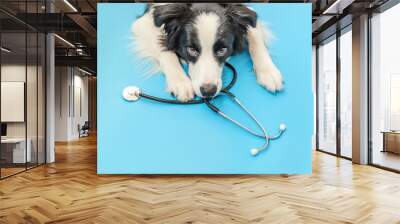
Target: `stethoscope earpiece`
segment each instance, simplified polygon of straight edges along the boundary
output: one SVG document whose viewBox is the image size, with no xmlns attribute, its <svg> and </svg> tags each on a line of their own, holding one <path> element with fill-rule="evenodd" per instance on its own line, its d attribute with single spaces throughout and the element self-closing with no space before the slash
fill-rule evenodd
<svg viewBox="0 0 400 224">
<path fill-rule="evenodd" d="M 250 150 L 250 154 L 253 156 L 259 155 L 257 154 L 261 151 L 259 149 L 255 148 L 254 148 Z"/>
<path fill-rule="evenodd" d="M 253 156 L 256 156 L 262 151 L 268 147 L 269 141 L 269 140 L 273 139 L 272 140 L 279 138 L 283 133 L 286 129 L 286 125 L 283 123 L 281 123 L 279 127 L 279 131 L 277 135 L 271 137 L 267 137 L 266 140 L 266 142 L 263 147 L 259 148 L 253 148 L 250 150 L 250 154 Z"/>
<path fill-rule="evenodd" d="M 281 131 L 285 131 L 286 129 L 286 125 L 283 123 L 281 123 L 279 127 Z"/>
</svg>

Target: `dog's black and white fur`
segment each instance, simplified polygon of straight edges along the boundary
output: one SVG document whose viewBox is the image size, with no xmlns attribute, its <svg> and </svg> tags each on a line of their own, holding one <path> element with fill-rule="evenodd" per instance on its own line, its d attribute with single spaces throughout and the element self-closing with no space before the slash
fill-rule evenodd
<svg viewBox="0 0 400 224">
<path fill-rule="evenodd" d="M 158 4 L 149 4 L 145 14 L 134 22 L 132 29 L 136 47 L 141 56 L 154 60 L 161 71 L 165 74 L 167 85 L 167 91 L 171 92 L 179 101 L 187 101 L 193 99 L 195 95 L 202 97 L 213 97 L 222 89 L 221 75 L 224 63 L 230 56 L 243 51 L 247 46 L 249 51 L 258 83 L 273 92 L 283 89 L 283 80 L 281 74 L 272 61 L 265 44 L 265 28 L 257 19 L 257 15 L 254 11 L 242 4 L 225 4 L 195 3 L 191 4 L 177 3 L 160 3 Z M 189 63 L 189 78 L 185 73 L 179 60 Z"/>
</svg>

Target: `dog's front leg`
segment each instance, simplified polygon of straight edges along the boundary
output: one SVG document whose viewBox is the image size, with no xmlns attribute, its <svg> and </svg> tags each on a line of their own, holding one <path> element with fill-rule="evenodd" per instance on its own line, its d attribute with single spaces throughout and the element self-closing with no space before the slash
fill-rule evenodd
<svg viewBox="0 0 400 224">
<path fill-rule="evenodd" d="M 160 68 L 165 75 L 166 80 L 167 84 L 167 91 L 171 93 L 180 101 L 186 102 L 194 98 L 194 93 L 191 81 L 185 73 L 181 65 L 177 56 L 174 52 L 170 51 L 164 51 L 160 53 L 159 60 Z"/>
<path fill-rule="evenodd" d="M 253 67 L 255 71 L 258 83 L 270 91 L 273 92 L 281 90 L 283 87 L 283 80 L 282 76 L 280 72 L 274 64 L 271 58 L 265 45 L 264 32 L 264 27 L 258 22 L 256 27 L 249 27 L 247 33 L 248 42 L 249 48 L 249 52 L 253 62 Z"/>
</svg>

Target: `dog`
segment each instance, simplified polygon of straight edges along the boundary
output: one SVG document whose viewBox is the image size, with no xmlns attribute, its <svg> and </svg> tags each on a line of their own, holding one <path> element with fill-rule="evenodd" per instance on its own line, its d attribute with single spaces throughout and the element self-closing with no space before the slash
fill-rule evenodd
<svg viewBox="0 0 400 224">
<path fill-rule="evenodd" d="M 211 98 L 217 95 L 222 88 L 222 71 L 225 63 L 231 56 L 241 52 L 247 48 L 250 54 L 258 83 L 269 91 L 274 92 L 282 90 L 283 86 L 283 78 L 280 72 L 273 62 L 266 47 L 266 34 L 265 26 L 258 20 L 256 12 L 243 4 L 199 3 L 154 3 L 148 5 L 143 15 L 138 18 L 132 25 L 133 37 L 137 52 L 142 57 L 151 59 L 160 71 L 165 74 L 167 90 L 179 100 L 184 102 L 192 100 L 196 96 L 203 98 Z M 188 63 L 188 77 L 182 67 L 181 62 Z"/>
</svg>

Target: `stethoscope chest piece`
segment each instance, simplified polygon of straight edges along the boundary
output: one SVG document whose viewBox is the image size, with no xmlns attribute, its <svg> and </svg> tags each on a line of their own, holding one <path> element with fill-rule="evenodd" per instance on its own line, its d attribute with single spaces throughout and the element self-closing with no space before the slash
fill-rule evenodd
<svg viewBox="0 0 400 224">
<path fill-rule="evenodd" d="M 129 86 L 125 88 L 124 89 L 122 93 L 123 98 L 127 101 L 136 101 L 140 99 L 140 89 L 138 87 L 134 86 Z"/>
</svg>

